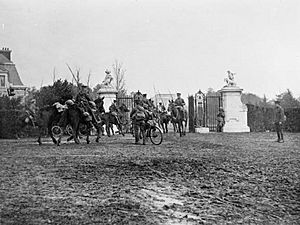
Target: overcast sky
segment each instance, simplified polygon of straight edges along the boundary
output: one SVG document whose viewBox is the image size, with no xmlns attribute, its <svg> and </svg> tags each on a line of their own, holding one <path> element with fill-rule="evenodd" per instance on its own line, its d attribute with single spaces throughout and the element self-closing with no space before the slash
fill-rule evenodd
<svg viewBox="0 0 300 225">
<path fill-rule="evenodd" d="M 244 91 L 271 98 L 289 88 L 296 97 L 300 97 L 300 0 L 165 0 L 37 0 L 0 0 L 0 47 L 9 47 L 12 51 L 12 58 L 25 85 L 38 87 L 52 83 L 54 67 L 58 78 L 71 80 L 71 75 L 66 66 L 66 62 L 73 68 L 80 68 L 82 80 L 86 83 L 89 71 L 91 71 L 91 86 L 101 83 L 105 76 L 104 72 L 106 68 L 110 69 L 115 59 L 121 62 L 126 70 L 126 85 L 129 92 L 140 90 L 152 96 L 155 88 L 158 93 L 182 92 L 185 97 L 189 94 L 194 94 L 200 89 L 205 91 L 210 87 L 217 90 L 223 87 L 227 69 L 236 72 L 236 81 Z"/>
</svg>

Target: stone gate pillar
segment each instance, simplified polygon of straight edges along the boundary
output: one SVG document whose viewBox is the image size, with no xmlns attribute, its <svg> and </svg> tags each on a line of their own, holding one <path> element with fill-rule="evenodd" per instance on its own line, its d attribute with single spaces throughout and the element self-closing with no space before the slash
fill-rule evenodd
<svg viewBox="0 0 300 225">
<path fill-rule="evenodd" d="M 106 69 L 105 73 L 106 75 L 104 79 L 100 85 L 100 88 L 98 92 L 96 93 L 101 96 L 99 97 L 104 97 L 104 108 L 107 113 L 109 111 L 109 107 L 112 103 L 115 99 L 116 101 L 117 93 L 118 93 L 116 89 L 112 84 L 113 77 L 112 76 L 110 71 Z"/>
<path fill-rule="evenodd" d="M 235 75 L 229 71 L 227 71 L 229 74 L 229 79 L 225 79 L 227 83 L 227 85 L 223 87 L 220 91 L 222 96 L 223 106 L 223 107 L 225 114 L 225 124 L 223 128 L 223 132 L 250 132 L 250 128 L 247 125 L 247 107 L 241 101 L 241 96 L 243 89 L 242 89 L 235 84 L 233 75 Z"/>
<path fill-rule="evenodd" d="M 112 101 L 116 100 L 117 94 L 118 93 L 115 89 L 111 89 L 103 88 L 104 89 L 100 89 L 97 93 L 100 97 L 104 97 L 104 106 L 105 112 L 108 112 L 109 110 L 109 106 L 114 102 Z"/>
</svg>

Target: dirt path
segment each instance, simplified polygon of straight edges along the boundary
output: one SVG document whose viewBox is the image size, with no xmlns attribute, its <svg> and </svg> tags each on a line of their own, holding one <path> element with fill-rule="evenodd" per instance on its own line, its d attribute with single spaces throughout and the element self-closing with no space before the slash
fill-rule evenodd
<svg viewBox="0 0 300 225">
<path fill-rule="evenodd" d="M 215 134 L 189 134 L 181 139 L 173 134 L 166 135 L 162 145 L 156 146 L 149 143 L 145 146 L 133 144 L 133 138 L 129 135 L 109 138 L 103 137 L 99 143 L 77 145 L 65 142 L 61 147 L 54 146 L 48 138 L 43 146 L 37 146 L 33 139 L 15 140 L 0 140 L 0 224 L 183 224 L 298 224 L 300 212 L 300 186 L 299 182 L 300 168 L 300 134 L 286 134 L 286 142 L 282 144 L 274 142 L 275 133 L 225 134 Z"/>
</svg>

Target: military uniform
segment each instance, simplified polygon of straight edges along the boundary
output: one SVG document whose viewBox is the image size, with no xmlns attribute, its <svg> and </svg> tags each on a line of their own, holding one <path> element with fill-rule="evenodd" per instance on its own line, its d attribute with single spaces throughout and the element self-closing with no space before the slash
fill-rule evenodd
<svg viewBox="0 0 300 225">
<path fill-rule="evenodd" d="M 222 132 L 222 129 L 225 123 L 225 114 L 223 109 L 220 109 L 218 114 L 217 115 L 217 132 Z"/>
<path fill-rule="evenodd" d="M 284 109 L 280 106 L 278 101 L 275 101 L 276 106 L 275 109 L 275 116 L 274 114 L 275 122 L 275 127 L 278 139 L 277 138 L 277 142 L 284 142 L 283 135 L 282 127 L 283 123 L 285 120 Z"/>
<path fill-rule="evenodd" d="M 137 101 L 136 104 L 136 105 L 132 110 L 130 114 L 130 117 L 132 121 L 135 139 L 135 144 L 139 143 L 140 136 L 140 132 L 141 133 L 143 140 L 143 144 L 145 144 L 145 140 L 146 122 L 147 113 L 143 106 L 141 102 Z"/>
</svg>

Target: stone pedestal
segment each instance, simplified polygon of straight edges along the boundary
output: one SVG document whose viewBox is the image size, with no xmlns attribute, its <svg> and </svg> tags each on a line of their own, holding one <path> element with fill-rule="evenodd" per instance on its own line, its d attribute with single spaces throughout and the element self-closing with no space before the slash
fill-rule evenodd
<svg viewBox="0 0 300 225">
<path fill-rule="evenodd" d="M 196 133 L 209 133 L 209 128 L 207 127 L 196 127 L 195 130 Z"/>
<path fill-rule="evenodd" d="M 223 103 L 223 107 L 225 114 L 225 124 L 223 128 L 223 132 L 250 132 L 250 128 L 247 125 L 247 107 L 241 101 L 241 99 L 242 89 L 236 86 L 224 86 L 220 91 L 222 95 Z"/>
<path fill-rule="evenodd" d="M 109 110 L 109 106 L 114 102 L 112 101 L 116 100 L 117 94 L 117 90 L 112 87 L 108 87 L 110 88 L 102 88 L 96 93 L 101 96 L 99 97 L 104 97 L 104 106 L 105 112 L 108 112 Z"/>
<path fill-rule="evenodd" d="M 104 106 L 105 112 L 109 112 L 109 108 L 111 104 L 112 104 L 115 99 L 116 101 L 117 94 L 117 90 L 112 87 L 105 87 L 103 88 L 102 88 L 96 93 L 101 96 L 99 97 L 104 97 Z M 113 127 L 114 131 L 116 131 L 118 130 L 116 126 L 114 124 Z M 104 134 L 107 135 L 106 130 L 104 130 Z"/>
</svg>

